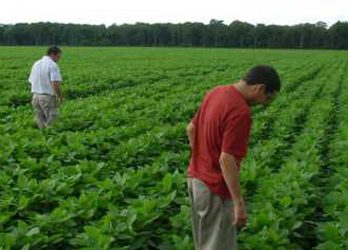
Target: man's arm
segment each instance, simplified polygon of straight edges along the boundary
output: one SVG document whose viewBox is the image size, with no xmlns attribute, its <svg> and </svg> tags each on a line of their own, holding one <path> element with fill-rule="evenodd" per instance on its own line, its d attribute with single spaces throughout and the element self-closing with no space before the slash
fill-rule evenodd
<svg viewBox="0 0 348 250">
<path fill-rule="evenodd" d="M 234 214 L 235 224 L 240 225 L 245 225 L 247 220 L 247 216 L 244 201 L 241 194 L 240 188 L 240 184 L 239 171 L 235 157 L 233 155 L 223 152 L 222 151 L 219 161 L 223 177 L 230 193 L 232 197 L 234 205 Z"/>
<path fill-rule="evenodd" d="M 61 82 L 53 81 L 52 84 L 53 88 L 55 93 L 59 99 L 60 103 L 64 102 L 63 101 L 63 95 L 61 87 Z"/>
<path fill-rule="evenodd" d="M 195 138 L 195 127 L 193 123 L 194 122 L 190 122 L 187 127 L 187 134 L 189 142 L 191 149 L 193 149 Z"/>
<path fill-rule="evenodd" d="M 63 96 L 61 87 L 62 81 L 62 76 L 61 78 L 60 70 L 57 64 L 54 63 L 51 67 L 50 70 L 50 80 L 52 84 L 53 89 L 55 93 L 58 98 L 60 103 L 64 102 L 63 101 Z"/>
</svg>

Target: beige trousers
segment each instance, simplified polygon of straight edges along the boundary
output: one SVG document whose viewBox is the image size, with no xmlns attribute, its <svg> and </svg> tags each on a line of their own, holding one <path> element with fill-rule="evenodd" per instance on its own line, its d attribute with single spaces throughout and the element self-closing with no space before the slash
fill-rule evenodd
<svg viewBox="0 0 348 250">
<path fill-rule="evenodd" d="M 33 96 L 32 103 L 36 113 L 35 117 L 35 121 L 38 128 L 44 128 L 52 124 L 56 119 L 58 115 L 58 104 L 56 96 L 38 94 L 34 94 Z"/>
<path fill-rule="evenodd" d="M 193 178 L 188 178 L 188 188 L 192 209 L 192 214 L 193 232 L 195 248 L 197 250 L 237 250 L 237 245 L 236 228 L 233 224 L 233 204 L 231 200 L 224 200 L 210 191 L 208 187 L 201 180 Z"/>
</svg>

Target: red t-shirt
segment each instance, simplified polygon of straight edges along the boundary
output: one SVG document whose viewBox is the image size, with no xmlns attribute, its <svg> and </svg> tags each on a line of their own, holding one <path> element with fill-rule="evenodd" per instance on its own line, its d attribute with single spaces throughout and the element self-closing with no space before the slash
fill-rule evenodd
<svg viewBox="0 0 348 250">
<path fill-rule="evenodd" d="M 232 85 L 217 87 L 207 93 L 198 111 L 192 121 L 195 126 L 195 137 L 194 146 L 187 174 L 191 177 L 200 179 L 208 186 L 211 191 L 224 199 L 230 199 L 231 197 L 228 189 L 226 185 L 220 168 L 219 159 L 222 151 L 230 154 L 236 157 L 238 166 L 247 153 L 250 130 L 252 121 L 251 116 L 251 110 L 240 92 Z"/>
</svg>

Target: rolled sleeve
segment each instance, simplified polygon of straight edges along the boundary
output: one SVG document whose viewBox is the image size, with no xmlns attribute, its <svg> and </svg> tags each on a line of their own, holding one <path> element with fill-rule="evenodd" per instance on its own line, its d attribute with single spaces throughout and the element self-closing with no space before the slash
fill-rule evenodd
<svg viewBox="0 0 348 250">
<path fill-rule="evenodd" d="M 238 158 L 242 158 L 246 155 L 248 147 L 249 138 L 251 125 L 251 118 L 249 114 L 239 114 L 241 115 L 227 117 L 226 124 L 225 123 L 222 141 L 222 151 L 226 153 L 230 154 Z"/>
<path fill-rule="evenodd" d="M 53 82 L 62 82 L 62 78 L 61 76 L 59 67 L 56 65 L 55 65 L 51 68 L 50 73 L 50 81 Z"/>
</svg>

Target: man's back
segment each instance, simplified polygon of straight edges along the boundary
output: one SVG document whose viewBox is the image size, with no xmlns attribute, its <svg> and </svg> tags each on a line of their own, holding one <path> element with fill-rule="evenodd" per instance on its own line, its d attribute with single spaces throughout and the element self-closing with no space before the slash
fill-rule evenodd
<svg viewBox="0 0 348 250">
<path fill-rule="evenodd" d="M 226 86 L 220 86 L 213 89 L 206 95 L 200 108 L 193 120 L 196 132 L 195 137 L 194 149 L 192 153 L 191 162 L 189 168 L 189 175 L 205 182 L 212 191 L 222 197 L 226 198 L 230 197 L 229 193 L 222 176 L 219 162 L 219 158 L 222 151 L 232 154 L 239 160 L 244 157 L 247 151 L 248 140 L 251 123 L 251 113 L 249 107 L 239 92 L 231 85 Z"/>
<path fill-rule="evenodd" d="M 37 94 L 43 94 L 54 95 L 54 91 L 52 87 L 52 82 L 57 81 L 57 82 L 61 82 L 62 80 L 59 69 L 58 65 L 48 56 L 44 56 L 43 58 L 34 63 L 31 72 L 29 79 L 29 81 L 31 84 L 31 92 Z"/>
</svg>

